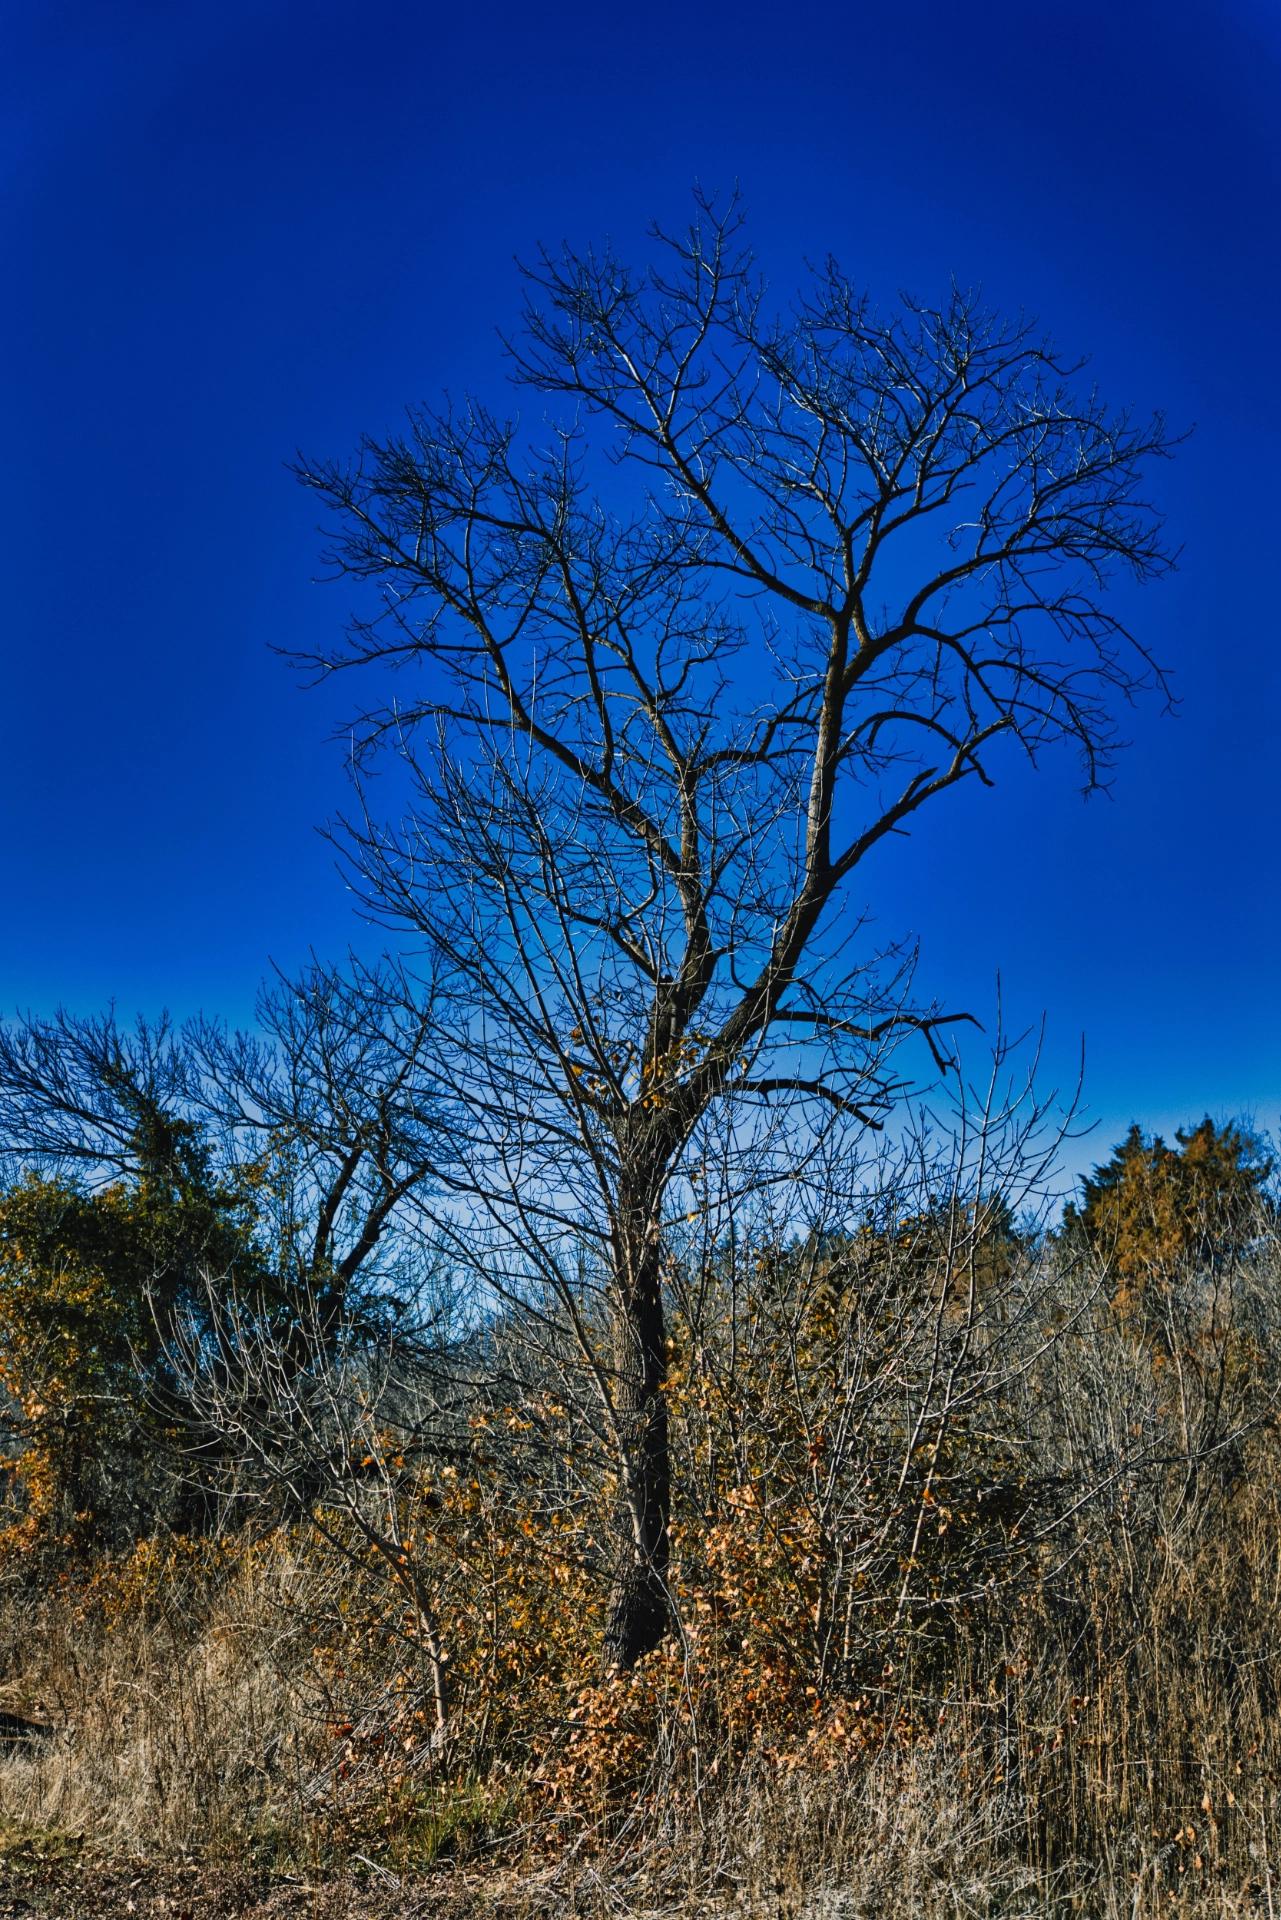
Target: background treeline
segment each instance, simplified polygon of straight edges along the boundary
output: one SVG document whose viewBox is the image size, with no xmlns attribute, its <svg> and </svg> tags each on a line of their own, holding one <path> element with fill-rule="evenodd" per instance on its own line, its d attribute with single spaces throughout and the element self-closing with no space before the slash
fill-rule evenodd
<svg viewBox="0 0 1281 1920">
<path fill-rule="evenodd" d="M 270 1860 L 365 1855 L 401 1869 L 445 1858 L 513 1860 L 555 1882 L 608 1854 L 614 1879 L 689 1898 L 695 1888 L 841 1885 L 941 1912 L 962 1886 L 981 1910 L 1041 1912 L 1089 1887 L 1101 1910 L 1266 1911 L 1273 1870 L 1281 1541 L 1281 1278 L 1270 1158 L 1251 1132 L 1207 1119 L 1164 1142 L 1133 1128 L 1056 1222 L 1034 1213 L 1054 1143 L 1036 1106 L 995 1092 L 977 1119 L 823 1171 L 823 1207 L 766 1192 L 719 1231 L 673 1225 L 664 1277 L 673 1545 L 665 1638 L 629 1671 L 602 1662 L 618 1496 L 606 1411 L 559 1293 L 490 1294 L 430 1234 L 414 1196 L 432 1145 L 404 1074 L 405 1044 L 341 976 L 316 969 L 263 1003 L 264 1040 L 62 1019 L 9 1027 L 0 1054 L 14 1160 L 0 1203 L 4 1589 L 0 1641 L 7 1709 L 61 1730 L 0 1762 L 6 1819 L 120 1844 L 252 1848 Z"/>
</svg>

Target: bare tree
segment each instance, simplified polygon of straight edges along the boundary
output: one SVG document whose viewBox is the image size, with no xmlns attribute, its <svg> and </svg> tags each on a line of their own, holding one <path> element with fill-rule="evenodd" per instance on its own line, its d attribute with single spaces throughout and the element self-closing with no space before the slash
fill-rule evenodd
<svg viewBox="0 0 1281 1920">
<path fill-rule="evenodd" d="M 268 1236 L 283 1286 L 306 1299 L 314 1330 L 335 1329 L 372 1303 L 383 1309 L 392 1302 L 411 1224 L 405 1200 L 429 1180 L 446 1143 L 446 1101 L 429 1077 L 427 1040 L 436 1013 L 431 993 L 407 992 L 398 969 L 388 961 L 368 965 L 353 956 L 342 968 L 313 961 L 295 979 L 279 976 L 259 995 L 255 1034 L 233 1032 L 201 1018 L 182 1033 L 191 1072 L 192 1106 L 245 1165 L 258 1165 L 271 1175 L 258 1189 L 260 1208 L 274 1212 Z M 419 1271 L 431 1265 L 431 1254 L 416 1245 L 409 1256 Z"/>
<path fill-rule="evenodd" d="M 202 1017 L 176 1027 L 166 1015 L 125 1025 L 114 1015 L 28 1017 L 0 1025 L 0 1135 L 15 1166 L 73 1173 L 89 1185 L 152 1178 L 171 1183 L 198 1175 L 221 1207 L 252 1201 L 277 1289 L 313 1299 L 314 1309 L 335 1325 L 348 1312 L 357 1278 L 369 1289 L 375 1261 L 408 1194 L 427 1179 L 441 1148 L 444 1101 L 424 1077 L 424 1041 L 434 1016 L 430 996 L 407 994 L 394 966 L 353 960 L 343 969 L 313 960 L 294 980 L 279 974 L 259 993 L 254 1034 L 238 1033 Z M 214 1256 L 196 1247 L 192 1259 L 206 1267 Z"/>
<path fill-rule="evenodd" d="M 882 316 L 829 261 L 791 312 L 775 313 L 742 246 L 740 216 L 702 202 L 687 235 L 655 235 L 656 263 L 638 274 L 607 252 L 544 254 L 529 272 L 524 326 L 509 348 L 512 375 L 540 409 L 524 424 L 472 404 L 412 413 L 402 438 L 366 442 L 355 464 L 302 464 L 299 475 L 337 515 L 334 567 L 377 590 L 342 646 L 313 666 L 405 669 L 400 696 L 365 713 L 358 740 L 402 762 L 396 821 L 379 825 L 367 798 L 348 842 L 373 910 L 421 935 L 437 977 L 439 1037 L 469 1133 L 438 1224 L 483 1254 L 491 1282 L 530 1303 L 547 1289 L 578 1330 L 583 1365 L 617 1458 L 620 1512 L 606 1663 L 629 1667 L 665 1630 L 669 1505 L 663 1280 L 665 1217 L 696 1207 L 706 1127 L 735 1143 L 743 1184 L 784 1178 L 832 1127 L 875 1125 L 912 1076 L 900 1046 L 919 1044 L 929 1072 L 946 1067 L 945 1015 L 912 999 L 910 969 L 871 950 L 852 914 L 851 883 L 871 853 L 952 788 L 993 783 L 1003 754 L 1075 747 L 1090 787 L 1105 777 L 1115 704 L 1161 676 L 1105 597 L 1115 571 L 1148 580 L 1171 564 L 1143 486 L 1149 463 L 1170 450 L 1163 424 L 1111 412 L 1025 323 L 1007 324 L 955 289 L 937 309 L 907 301 Z"/>
<path fill-rule="evenodd" d="M 115 1015 L 30 1017 L 0 1026 L 0 1131 L 15 1169 L 71 1176 L 80 1187 L 121 1186 L 139 1202 L 129 1270 L 116 1276 L 132 1293 L 124 1312 L 131 1360 L 117 1382 L 121 1410 L 159 1432 L 182 1433 L 182 1452 L 161 1450 L 182 1484 L 181 1509 L 191 1522 L 208 1520 L 228 1438 L 198 1416 L 187 1349 L 202 1346 L 226 1378 L 254 1367 L 242 1345 L 233 1354 L 212 1303 L 220 1300 L 269 1344 L 282 1377 L 314 1372 L 317 1351 L 413 1318 L 431 1341 L 442 1325 L 440 1271 L 405 1204 L 439 1157 L 445 1103 L 424 1075 L 424 1036 L 433 1019 L 430 996 L 406 994 L 393 967 L 352 961 L 344 969 L 313 962 L 296 979 L 276 978 L 259 996 L 255 1034 L 234 1033 L 209 1020 L 120 1023 Z M 114 1467 L 135 1478 L 137 1463 L 124 1454 Z"/>
</svg>

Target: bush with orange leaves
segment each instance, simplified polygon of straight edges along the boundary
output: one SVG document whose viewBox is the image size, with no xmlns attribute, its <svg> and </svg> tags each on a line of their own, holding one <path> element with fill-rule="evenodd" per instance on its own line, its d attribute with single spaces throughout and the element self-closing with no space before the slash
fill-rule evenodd
<svg viewBox="0 0 1281 1920">
<path fill-rule="evenodd" d="M 538 1777 L 562 1804 L 603 1806 L 637 1787 L 657 1764 L 696 1777 L 749 1758 L 777 1769 L 825 1768 L 926 1736 L 936 1720 L 918 1701 L 939 1680 L 958 1635 L 1042 1565 L 1029 1517 L 1045 1518 L 1051 1492 L 1020 1456 L 1016 1432 L 995 1417 L 994 1398 L 1009 1387 L 1029 1325 L 1029 1302 L 1013 1299 L 1014 1243 L 1002 1210 L 969 1208 L 899 1221 L 894 1228 L 755 1252 L 740 1269 L 700 1276 L 696 1314 L 678 1285 L 666 1384 L 675 1468 L 670 1589 L 673 1628 L 667 1642 L 629 1674 L 591 1679 L 574 1700 L 567 1727 L 539 1757 Z"/>
</svg>

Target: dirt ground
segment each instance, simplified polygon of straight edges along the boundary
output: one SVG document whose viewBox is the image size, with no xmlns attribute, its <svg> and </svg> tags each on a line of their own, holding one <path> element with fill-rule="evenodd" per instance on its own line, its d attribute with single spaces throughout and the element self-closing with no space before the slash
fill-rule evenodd
<svg viewBox="0 0 1281 1920">
<path fill-rule="evenodd" d="M 411 1886 L 401 1885 L 392 1877 L 342 1878 L 322 1883 L 208 1865 L 158 1865 L 137 1861 L 100 1861 L 25 1850 L 0 1855 L 0 1920 L 430 1920 L 498 1920 L 503 1908 L 450 1874 Z"/>
</svg>

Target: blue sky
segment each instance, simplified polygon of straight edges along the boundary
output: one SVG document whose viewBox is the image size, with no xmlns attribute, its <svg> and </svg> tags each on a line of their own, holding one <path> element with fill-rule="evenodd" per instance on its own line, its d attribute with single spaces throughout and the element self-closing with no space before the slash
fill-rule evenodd
<svg viewBox="0 0 1281 1920">
<path fill-rule="evenodd" d="M 323 645 L 344 617 L 344 589 L 320 584 L 314 506 L 284 471 L 295 450 L 342 455 L 363 431 L 394 429 L 403 405 L 468 388 L 501 397 L 496 330 L 516 309 L 515 256 L 564 238 L 638 247 L 648 219 L 685 220 L 691 183 L 742 187 L 761 264 L 780 292 L 829 249 L 878 295 L 979 284 L 991 304 L 1034 312 L 1067 350 L 1087 352 L 1104 394 L 1197 430 L 1159 484 L 1183 565 L 1131 611 L 1174 680 L 1179 716 L 1134 710 L 1111 797 L 1083 802 L 1066 760 L 940 810 L 867 875 L 878 932 L 919 935 L 926 989 L 989 1016 L 998 968 L 1013 1023 L 1048 1015 L 1047 1080 L 1070 1079 L 1084 1034 L 1094 1159 L 1133 1115 L 1152 1125 L 1243 1110 L 1273 1128 L 1281 1114 L 1276 732 L 1281 676 L 1273 630 L 1280 404 L 1275 377 L 1281 17 L 1265 5 L 877 8 L 832 4 L 446 9 L 318 4 L 116 4 L 10 9 L 0 44 L 0 216 L 5 264 L 0 686 L 0 1007 L 208 1010 L 243 1021 L 266 963 L 342 951 L 357 930 L 318 824 L 343 804 L 342 685 L 307 693 L 270 648 Z"/>
</svg>

